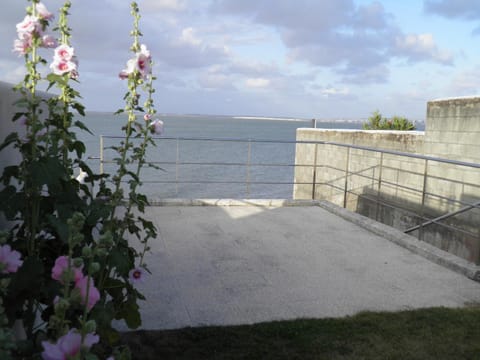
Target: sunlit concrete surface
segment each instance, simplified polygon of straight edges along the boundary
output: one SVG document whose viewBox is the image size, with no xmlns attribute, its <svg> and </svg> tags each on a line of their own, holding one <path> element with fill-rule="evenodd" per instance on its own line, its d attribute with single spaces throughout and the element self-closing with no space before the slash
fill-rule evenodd
<svg viewBox="0 0 480 360">
<path fill-rule="evenodd" d="M 367 310 L 390 311 L 436 306 L 459 307 L 480 302 L 480 284 L 458 273 L 437 264 L 389 240 L 385 236 L 376 234 L 359 225 L 363 218 L 355 214 L 357 224 L 333 213 L 329 206 L 281 206 L 277 203 L 261 202 L 243 206 L 230 206 L 224 201 L 215 206 L 187 206 L 176 203 L 151 207 L 147 211 L 147 216 L 154 220 L 159 229 L 159 237 L 150 243 L 152 249 L 146 260 L 153 274 L 140 287 L 148 300 L 140 303 L 144 329 L 167 329 L 191 326 L 245 324 L 283 319 L 339 317 Z"/>
</svg>

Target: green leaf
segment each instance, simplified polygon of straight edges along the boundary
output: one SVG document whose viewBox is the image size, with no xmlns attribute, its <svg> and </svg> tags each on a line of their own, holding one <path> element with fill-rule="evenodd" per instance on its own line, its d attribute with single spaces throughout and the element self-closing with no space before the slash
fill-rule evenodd
<svg viewBox="0 0 480 360">
<path fill-rule="evenodd" d="M 77 155 L 79 158 L 85 153 L 86 149 L 86 148 L 83 142 L 79 141 L 74 141 L 76 142 L 71 143 L 69 147 L 70 152 L 71 151 L 75 151 L 77 154 Z"/>
<path fill-rule="evenodd" d="M 34 257 L 27 257 L 23 262 L 22 266 L 18 270 L 17 272 L 13 274 L 12 280 L 9 287 L 9 293 L 17 297 L 21 293 L 27 293 L 31 296 L 40 294 L 42 290 L 43 291 L 42 287 L 43 281 L 42 277 L 44 272 L 44 265 L 41 259 Z"/>
<path fill-rule="evenodd" d="M 85 116 L 85 108 L 81 103 L 75 102 L 72 105 L 72 106 L 80 115 Z"/>
<path fill-rule="evenodd" d="M 25 197 L 23 193 L 17 193 L 15 186 L 7 186 L 0 191 L 0 209 L 2 209 L 7 220 L 14 220 L 15 217 L 24 205 L 24 201 Z"/>
<path fill-rule="evenodd" d="M 121 298 L 123 295 L 123 290 L 125 287 L 125 283 L 120 280 L 116 279 L 108 278 L 105 282 L 104 286 L 104 290 L 111 296 L 115 299 Z"/>
<path fill-rule="evenodd" d="M 128 302 L 124 303 L 124 305 L 120 314 L 121 318 L 123 318 L 130 329 L 135 329 L 139 327 L 142 323 L 138 304 L 133 300 L 129 300 Z"/>
<path fill-rule="evenodd" d="M 50 223 L 56 231 L 61 239 L 66 243 L 67 243 L 69 233 L 69 229 L 68 226 L 65 221 L 63 221 L 59 219 L 52 215 L 48 215 L 47 217 Z"/>
<path fill-rule="evenodd" d="M 41 186 L 45 184 L 49 186 L 58 186 L 61 179 L 67 179 L 66 169 L 62 165 L 59 159 L 52 157 L 43 158 L 38 161 L 32 163 L 29 168 L 29 172 L 31 175 L 32 184 L 35 186 Z"/>
<path fill-rule="evenodd" d="M 91 134 L 92 135 L 94 135 L 83 122 L 79 121 L 75 121 L 74 125 L 82 130 L 83 130 Z"/>
<path fill-rule="evenodd" d="M 68 84 L 68 80 L 66 80 L 63 76 L 50 73 L 51 74 L 47 75 L 47 80 L 51 83 L 55 83 L 61 86 L 67 86 Z"/>
<path fill-rule="evenodd" d="M 18 140 L 18 134 L 15 132 L 13 132 L 8 135 L 0 146 L 0 151 L 2 151 L 2 150 Z"/>
<path fill-rule="evenodd" d="M 125 248 L 115 248 L 111 250 L 107 261 L 110 265 L 115 268 L 120 275 L 125 277 L 128 276 L 128 273 L 133 266 L 133 262 L 130 255 L 129 251 Z"/>
</svg>

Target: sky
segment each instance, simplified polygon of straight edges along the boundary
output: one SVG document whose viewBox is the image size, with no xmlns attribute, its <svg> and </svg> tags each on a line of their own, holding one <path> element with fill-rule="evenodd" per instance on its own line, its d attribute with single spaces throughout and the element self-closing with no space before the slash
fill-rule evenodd
<svg viewBox="0 0 480 360">
<path fill-rule="evenodd" d="M 426 115 L 426 102 L 439 98 L 478 95 L 480 90 L 480 0 L 221 0 L 138 0 L 141 13 L 140 27 L 143 34 L 141 41 L 151 50 L 156 80 L 155 106 L 160 113 L 265 116 L 304 118 L 332 118 L 365 119 L 376 109 L 386 116 L 400 115 L 413 120 L 423 120 Z M 121 107 L 127 83 L 117 78 L 130 56 L 132 20 L 128 0 L 72 0 L 70 23 L 72 30 L 72 43 L 79 60 L 80 83 L 75 86 L 83 96 L 83 102 L 89 111 L 113 111 Z M 19 82 L 24 76 L 23 58 L 12 52 L 16 32 L 15 25 L 23 19 L 28 2 L 23 0 L 1 0 L 0 27 L 0 80 L 15 83 Z M 56 0 L 43 0 L 49 11 L 56 12 L 63 2 Z M 52 50 L 42 49 L 42 56 L 50 62 Z"/>
</svg>

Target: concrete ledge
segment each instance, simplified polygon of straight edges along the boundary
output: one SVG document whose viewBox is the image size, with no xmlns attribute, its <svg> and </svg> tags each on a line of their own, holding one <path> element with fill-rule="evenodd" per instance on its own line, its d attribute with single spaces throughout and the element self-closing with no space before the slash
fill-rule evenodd
<svg viewBox="0 0 480 360">
<path fill-rule="evenodd" d="M 158 199 L 150 201 L 151 206 L 245 206 L 268 207 L 302 206 L 318 206 L 321 202 L 317 200 L 301 200 L 279 199 L 206 199 Z"/>
<path fill-rule="evenodd" d="M 480 282 L 480 266 L 476 265 L 427 243 L 419 240 L 398 230 L 361 215 L 350 211 L 327 201 L 320 201 L 319 206 L 335 214 L 393 242 L 398 245 L 403 247 L 440 265 L 462 274 L 471 279 Z"/>
</svg>

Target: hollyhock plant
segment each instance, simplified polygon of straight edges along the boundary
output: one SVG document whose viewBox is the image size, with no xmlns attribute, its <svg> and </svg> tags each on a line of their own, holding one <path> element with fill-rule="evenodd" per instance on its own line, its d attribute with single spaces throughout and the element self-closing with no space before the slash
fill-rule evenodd
<svg viewBox="0 0 480 360">
<path fill-rule="evenodd" d="M 10 245 L 4 245 L 0 247 L 0 262 L 3 266 L 2 273 L 6 274 L 7 273 L 13 273 L 17 272 L 18 268 L 24 263 L 21 259 L 21 254 L 17 251 L 11 249 Z"/>
<path fill-rule="evenodd" d="M 128 122 L 122 129 L 127 136 L 118 148 L 120 154 L 115 174 L 95 174 L 85 162 L 85 145 L 76 135 L 76 128 L 89 131 L 76 115 L 85 115 L 80 95 L 71 79 L 78 77 L 78 63 L 70 40 L 72 31 L 68 21 L 72 1 L 66 0 L 60 9 L 54 35 L 49 35 L 50 22 L 54 16 L 39 0 L 25 0 L 27 16 L 18 24 L 14 52 L 24 56 L 25 76 L 15 89 L 19 95 L 16 112 L 12 118 L 19 131 L 9 134 L 0 146 L 0 150 L 14 145 L 19 151 L 22 159 L 0 174 L 3 186 L 0 191 L 0 215 L 12 223 L 6 235 L 0 234 L 0 260 L 0 272 L 4 278 L 0 287 L 0 333 L 18 322 L 25 333 L 24 340 L 6 339 L 15 358 L 80 359 L 107 358 L 102 348 L 93 345 L 101 340 L 94 332 L 105 335 L 105 344 L 115 337 L 115 320 L 123 320 L 131 330 L 141 325 L 138 301 L 145 297 L 131 285 L 145 280 L 146 266 L 135 268 L 135 264 L 143 264 L 143 256 L 148 250 L 147 241 L 158 236 L 155 225 L 141 215 L 149 203 L 146 195 L 138 193 L 137 188 L 141 183 L 140 169 L 146 164 L 147 145 L 154 145 L 151 133 L 162 133 L 163 123 L 154 119 L 152 62 L 150 51 L 138 41 L 141 34 L 138 24 L 140 17 L 138 5 L 132 1 L 134 21 L 132 55 L 121 76 L 128 79 L 128 90 L 122 112 L 128 113 Z M 113 350 L 116 358 L 129 359 L 129 351 L 120 347 Z M 55 88 L 59 92 L 45 97 L 37 90 Z M 48 64 L 42 54 L 42 48 L 51 48 L 51 60 Z M 81 183 L 73 180 L 78 170 L 87 175 Z M 144 249 L 139 251 L 130 244 L 133 239 L 138 239 Z M 131 171 L 125 171 L 127 164 L 139 164 Z M 4 359 L 2 339 L 0 335 L 0 358 Z M 139 113 L 146 114 L 145 121 L 136 121 Z M 130 189 L 127 195 L 123 188 L 128 180 Z M 96 192 L 86 190 L 89 185 L 96 186 Z M 12 279 L 7 274 L 17 272 Z M 3 308 L 6 320 L 2 321 Z"/>
<path fill-rule="evenodd" d="M 63 360 L 76 358 L 82 347 L 89 349 L 95 344 L 99 342 L 99 336 L 91 333 L 86 334 L 82 342 L 82 336 L 76 328 L 69 330 L 69 332 L 58 339 L 56 343 L 52 343 L 45 341 L 41 342 L 44 350 L 41 355 L 44 360 Z"/>
</svg>

